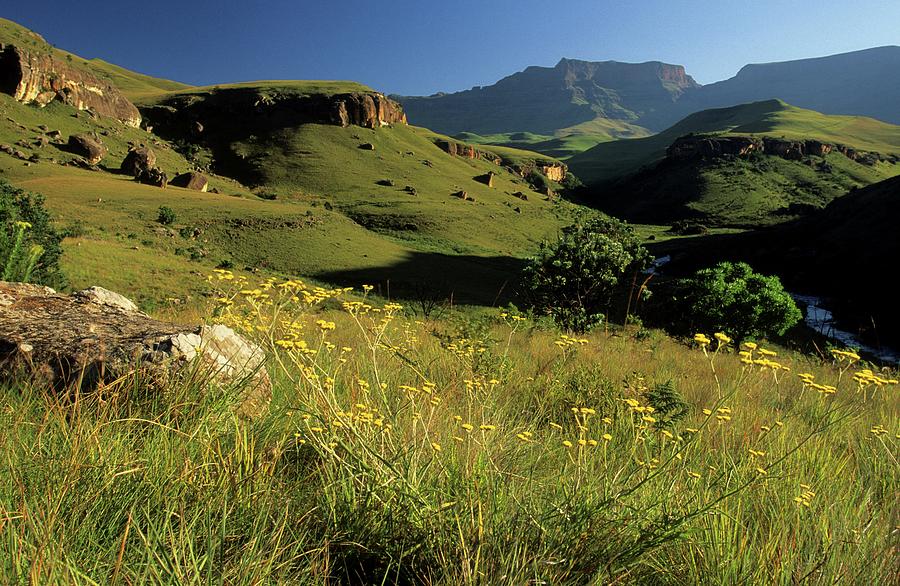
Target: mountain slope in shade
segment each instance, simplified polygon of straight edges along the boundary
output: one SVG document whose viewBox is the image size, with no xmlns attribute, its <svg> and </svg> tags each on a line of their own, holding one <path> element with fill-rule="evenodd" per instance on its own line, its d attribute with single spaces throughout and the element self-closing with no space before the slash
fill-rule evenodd
<svg viewBox="0 0 900 586">
<path fill-rule="evenodd" d="M 777 98 L 799 107 L 815 110 L 827 114 L 848 114 L 866 116 L 894 124 L 900 124 L 900 46 L 886 46 L 817 58 L 744 66 L 734 78 L 704 86 L 699 91 L 689 94 L 673 108 L 673 115 L 685 115 L 699 110 L 729 106 L 741 103 Z"/>
<path fill-rule="evenodd" d="M 597 62 L 563 59 L 554 67 L 531 67 L 507 77 L 492 85 L 450 94 L 438 94 L 426 97 L 395 97 L 402 103 L 412 122 L 446 134 L 469 132 L 485 135 L 513 132 L 529 132 L 546 135 L 599 118 L 622 121 L 632 125 L 654 127 L 660 111 L 667 109 L 683 94 L 699 87 L 682 66 L 655 62 L 634 64 L 611 61 Z"/>
<path fill-rule="evenodd" d="M 490 142 L 525 145 L 508 136 L 515 133 L 530 133 L 541 136 L 526 141 L 533 149 L 557 156 L 570 156 L 578 151 L 612 139 L 637 137 L 649 131 L 660 132 L 692 113 L 776 98 L 799 107 L 830 114 L 865 116 L 900 125 L 900 46 L 887 46 L 823 57 L 745 66 L 733 78 L 701 87 L 680 66 L 656 62 L 633 64 L 612 61 L 596 62 L 563 59 L 554 67 L 530 67 L 492 85 L 455 93 L 420 97 L 399 97 L 413 122 L 450 135 L 467 132 L 483 136 Z M 614 123 L 606 128 L 596 122 Z M 594 128 L 584 132 L 592 123 Z"/>
</svg>

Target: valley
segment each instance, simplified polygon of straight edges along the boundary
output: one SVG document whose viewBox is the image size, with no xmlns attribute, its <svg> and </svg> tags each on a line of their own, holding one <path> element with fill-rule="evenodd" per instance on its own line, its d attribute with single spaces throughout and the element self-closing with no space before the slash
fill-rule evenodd
<svg viewBox="0 0 900 586">
<path fill-rule="evenodd" d="M 713 53 L 773 55 L 726 18 L 727 43 L 695 23 L 648 19 L 637 41 L 621 8 L 570 5 L 555 12 L 589 15 L 591 45 L 576 44 L 574 20 L 521 47 L 521 31 L 501 42 L 504 25 L 522 18 L 480 4 L 479 25 L 459 6 L 354 10 L 313 4 L 272 9 L 218 5 L 195 21 L 196 6 L 171 7 L 163 22 L 110 9 L 106 15 L 119 29 L 84 28 L 84 47 L 117 46 L 121 52 L 88 59 L 54 45 L 63 25 L 43 34 L 0 17 L 0 430 L 0 583 L 59 584 L 731 584 L 889 584 L 896 579 L 900 476 L 900 317 L 894 283 L 900 242 L 900 46 L 884 46 L 812 58 L 746 65 L 729 79 L 701 85 L 682 64 L 562 58 L 554 66 L 526 65 L 548 38 L 572 36 L 566 47 L 613 47 L 619 42 Z M 493 84 L 420 96 L 396 94 L 380 75 L 420 64 L 421 88 L 487 76 L 499 59 L 511 73 Z M 112 64 L 126 57 L 156 67 L 157 77 Z M 554 18 L 526 0 L 529 26 Z M 458 40 L 453 51 L 434 52 L 438 32 Z M 199 57 L 208 68 L 183 77 L 178 67 Z M 278 79 L 298 71 L 352 79 Z M 183 48 L 199 39 L 211 56 Z M 235 71 L 274 79 L 239 81 Z M 423 13 L 429 26 L 411 30 Z"/>
</svg>

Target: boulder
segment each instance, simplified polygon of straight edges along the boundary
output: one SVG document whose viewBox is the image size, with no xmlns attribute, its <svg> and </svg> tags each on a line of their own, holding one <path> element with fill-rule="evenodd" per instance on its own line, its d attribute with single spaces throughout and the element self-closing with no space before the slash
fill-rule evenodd
<svg viewBox="0 0 900 586">
<path fill-rule="evenodd" d="M 153 168 L 152 169 L 141 171 L 136 178 L 137 181 L 143 184 L 155 186 L 162 188 L 166 188 L 168 184 L 168 177 L 160 168 Z"/>
<path fill-rule="evenodd" d="M 207 191 L 209 186 L 209 182 L 207 177 L 201 173 L 192 170 L 191 172 L 183 173 L 176 176 L 169 182 L 170 185 L 203 192 Z"/>
<path fill-rule="evenodd" d="M 375 145 L 371 143 L 364 143 L 358 146 L 359 149 L 373 151 L 375 150 Z"/>
<path fill-rule="evenodd" d="M 122 173 L 137 177 L 143 172 L 155 168 L 157 160 L 156 154 L 150 147 L 135 147 L 131 148 L 122 162 L 120 168 Z"/>
<path fill-rule="evenodd" d="M 68 151 L 81 156 L 91 165 L 97 165 L 108 152 L 105 146 L 98 140 L 86 134 L 78 134 L 69 137 L 67 145 Z"/>
<path fill-rule="evenodd" d="M 183 374 L 191 374 L 193 368 L 199 367 L 219 385 L 242 387 L 237 401 L 239 414 L 250 417 L 258 416 L 265 412 L 271 396 L 271 382 L 264 367 L 265 355 L 261 349 L 223 325 L 186 326 L 158 321 L 140 312 L 130 300 L 113 292 L 96 287 L 67 296 L 37 285 L 0 282 L 0 378 L 26 375 L 38 385 L 57 391 L 74 388 L 91 390 L 133 372 L 136 367 L 162 386 Z"/>
<path fill-rule="evenodd" d="M 494 176 L 493 172 L 489 172 L 475 177 L 474 176 L 474 180 L 485 185 L 489 187 L 493 187 L 493 182 Z"/>
</svg>

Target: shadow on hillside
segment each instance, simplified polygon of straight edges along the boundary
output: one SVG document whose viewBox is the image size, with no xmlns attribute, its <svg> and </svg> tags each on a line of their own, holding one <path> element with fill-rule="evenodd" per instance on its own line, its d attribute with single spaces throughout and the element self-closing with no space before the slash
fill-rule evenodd
<svg viewBox="0 0 900 586">
<path fill-rule="evenodd" d="M 499 256 L 486 257 L 466 255 L 460 256 L 435 253 L 413 252 L 404 261 L 389 265 L 353 270 L 323 272 L 313 275 L 318 279 L 339 285 L 359 287 L 365 284 L 373 285 L 377 294 L 394 299 L 407 299 L 413 301 L 434 301 L 489 306 L 504 305 L 514 298 L 518 284 L 518 280 L 525 263 L 523 259 Z"/>
</svg>

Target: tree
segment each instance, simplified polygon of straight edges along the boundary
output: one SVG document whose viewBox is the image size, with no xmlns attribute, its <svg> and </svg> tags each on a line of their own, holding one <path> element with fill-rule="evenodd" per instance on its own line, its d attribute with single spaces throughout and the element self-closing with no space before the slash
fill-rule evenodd
<svg viewBox="0 0 900 586">
<path fill-rule="evenodd" d="M 529 302 L 535 310 L 551 315 L 559 326 L 579 332 L 587 331 L 601 322 L 623 277 L 633 275 L 647 267 L 651 258 L 628 224 L 607 216 L 599 216 L 564 228 L 555 245 L 542 244 L 539 253 L 530 260 L 524 271 L 523 286 Z"/>
<path fill-rule="evenodd" d="M 723 332 L 739 340 L 783 334 L 801 319 L 802 315 L 789 293 L 785 291 L 777 276 L 767 276 L 755 273 L 747 263 L 722 262 L 713 267 L 700 270 L 691 278 L 682 283 L 686 307 L 695 329 L 708 332 Z"/>
<path fill-rule="evenodd" d="M 0 280 L 27 281 L 46 285 L 57 288 L 63 287 L 66 281 L 59 267 L 59 260 L 62 253 L 61 243 L 62 237 L 53 229 L 49 214 L 43 206 L 44 199 L 41 195 L 24 191 L 0 179 Z"/>
</svg>

